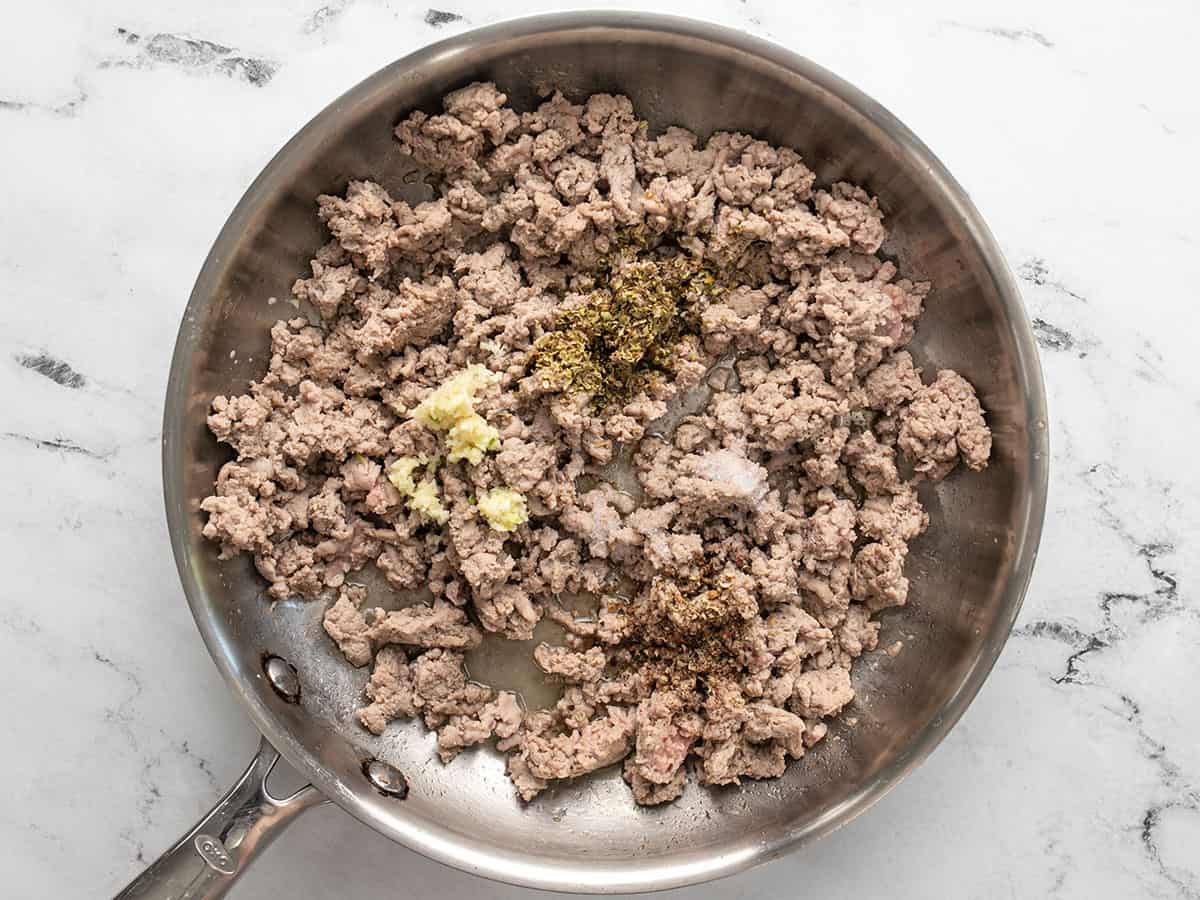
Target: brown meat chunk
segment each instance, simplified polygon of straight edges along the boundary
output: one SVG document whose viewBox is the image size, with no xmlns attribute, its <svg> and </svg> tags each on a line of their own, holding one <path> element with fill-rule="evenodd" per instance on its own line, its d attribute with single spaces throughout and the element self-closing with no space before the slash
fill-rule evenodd
<svg viewBox="0 0 1200 900">
<path fill-rule="evenodd" d="M 741 397 L 741 405 L 753 429 L 754 441 L 771 451 L 782 451 L 797 443 L 813 440 L 832 429 L 835 417 L 848 412 L 848 403 L 842 392 L 830 385 L 819 367 L 811 363 L 799 362 L 770 372 L 763 382 Z"/>
<path fill-rule="evenodd" d="M 482 632 L 469 622 L 462 608 L 444 603 L 436 603 L 430 606 L 418 605 L 390 611 L 377 618 L 376 623 L 370 628 L 369 637 L 376 645 L 397 644 L 426 647 L 438 647 L 450 649 L 470 649 L 478 646 L 482 639 Z"/>
<path fill-rule="evenodd" d="M 360 608 L 366 597 L 366 588 L 347 585 L 340 591 L 336 602 L 326 611 L 323 621 L 325 631 L 352 665 L 360 667 L 370 662 L 374 653 L 370 635 L 371 630 Z"/>
<path fill-rule="evenodd" d="M 852 248 L 858 252 L 873 254 L 879 249 L 886 237 L 886 231 L 882 223 L 882 212 L 878 209 L 878 201 L 861 188 L 845 182 L 838 182 L 833 185 L 830 192 L 820 191 L 816 194 L 815 205 L 819 213 L 830 227 L 846 235 Z"/>
<path fill-rule="evenodd" d="M 474 598 L 474 604 L 481 623 L 487 631 L 499 633 L 512 640 L 527 640 L 532 638 L 534 628 L 542 615 L 541 605 L 535 604 L 524 587 L 514 583 L 505 583 L 485 596 L 476 591 Z"/>
<path fill-rule="evenodd" d="M 743 732 L 747 741 L 754 744 L 759 744 L 770 741 L 778 742 L 789 756 L 799 758 L 804 752 L 803 738 L 805 723 L 800 717 L 783 709 L 763 703 L 757 703 L 750 706 L 750 717 L 746 723 Z"/>
<path fill-rule="evenodd" d="M 560 522 L 567 531 L 581 539 L 593 557 L 605 559 L 611 554 L 611 544 L 622 530 L 622 513 L 632 512 L 633 504 L 630 498 L 607 485 L 586 492 L 579 496 L 576 502 L 562 512 Z"/>
<path fill-rule="evenodd" d="M 873 496 L 866 498 L 858 512 L 858 524 L 860 532 L 879 541 L 909 541 L 923 532 L 928 525 L 929 519 L 911 485 L 906 484 L 899 487 L 894 494 Z"/>
<path fill-rule="evenodd" d="M 412 674 L 403 650 L 398 647 L 388 646 L 381 649 L 375 658 L 375 667 L 365 692 L 370 703 L 358 711 L 359 718 L 364 727 L 375 734 L 382 734 L 388 722 L 397 718 L 414 716 L 416 712 Z"/>
<path fill-rule="evenodd" d="M 702 732 L 702 721 L 695 713 L 681 712 L 683 704 L 677 696 L 656 693 L 638 705 L 637 711 L 635 751 L 626 772 L 652 784 L 669 785 L 673 783 L 691 748 Z"/>
<path fill-rule="evenodd" d="M 842 451 L 842 458 L 849 464 L 851 477 L 870 497 L 892 493 L 901 490 L 900 478 L 895 461 L 895 452 L 890 446 L 880 443 L 872 432 L 866 431 L 849 438 Z"/>
<path fill-rule="evenodd" d="M 438 731 L 438 753 L 443 762 L 447 762 L 464 749 L 496 737 L 502 739 L 512 738 L 521 726 L 523 715 L 515 694 L 507 691 L 500 693 L 473 715 L 453 716 Z"/>
<path fill-rule="evenodd" d="M 504 107 L 507 97 L 491 83 L 476 83 L 447 95 L 443 101 L 444 114 L 431 116 L 419 111 L 412 113 L 394 129 L 401 151 L 413 157 L 418 164 L 434 172 L 465 176 L 474 180 L 485 177 L 478 160 L 489 145 L 500 145 L 520 121 L 513 111 Z"/>
<path fill-rule="evenodd" d="M 804 672 L 795 678 L 792 702 L 797 712 L 804 717 L 825 717 L 835 715 L 854 698 L 848 669 L 836 666 L 828 669 L 817 669 Z"/>
<path fill-rule="evenodd" d="M 548 786 L 549 780 L 541 778 L 534 774 L 527 760 L 518 753 L 512 753 L 507 760 L 507 772 L 522 800 L 528 802 Z"/>
<path fill-rule="evenodd" d="M 902 572 L 907 552 L 906 545 L 899 543 L 874 542 L 865 545 L 855 554 L 851 577 L 851 590 L 856 599 L 862 600 L 872 612 L 891 606 L 903 606 L 907 599 L 909 582 Z"/>
<path fill-rule="evenodd" d="M 392 199 L 380 185 L 367 181 L 350 181 L 344 198 L 322 194 L 318 199 L 319 216 L 338 243 L 360 268 L 368 270 L 371 278 L 378 278 L 390 270 L 391 263 L 389 245 L 396 223 L 392 213 Z"/>
<path fill-rule="evenodd" d="M 659 805 L 674 801 L 682 794 L 687 782 L 687 770 L 682 765 L 676 769 L 670 781 L 662 784 L 648 780 L 636 770 L 633 757 L 626 759 L 622 774 L 629 785 L 636 803 L 643 806 Z"/>
<path fill-rule="evenodd" d="M 312 278 L 296 280 L 291 291 L 297 300 L 309 302 L 317 309 L 323 319 L 330 320 L 336 317 L 344 301 L 349 300 L 366 289 L 366 281 L 353 265 L 327 266 L 315 260 L 311 264 L 313 274 Z"/>
<path fill-rule="evenodd" d="M 952 470 L 960 458 L 971 469 L 980 470 L 986 467 L 991 450 L 991 433 L 984 420 L 983 412 L 973 387 L 954 371 L 940 370 L 934 382 L 919 391 L 902 415 L 898 445 L 911 461 L 916 472 L 932 480 L 939 480 Z"/>
<path fill-rule="evenodd" d="M 575 683 L 596 682 L 603 673 L 606 663 L 606 654 L 599 648 L 593 648 L 585 652 L 578 652 L 562 647 L 556 647 L 543 643 L 534 648 L 534 658 L 540 668 L 549 675 L 557 676 L 568 682 Z"/>
<path fill-rule="evenodd" d="M 377 354 L 397 353 L 410 345 L 421 346 L 444 329 L 451 320 L 455 310 L 455 286 L 449 278 L 444 277 L 434 282 L 417 283 L 405 278 L 394 291 L 374 287 L 362 296 L 357 304 L 361 315 L 361 324 L 349 333 L 355 344 L 367 352 Z"/>
<path fill-rule="evenodd" d="M 523 755 L 531 773 L 542 779 L 561 779 L 577 777 L 621 760 L 629 752 L 631 739 L 635 731 L 635 716 L 630 710 L 611 705 L 604 716 L 593 720 L 580 729 L 564 734 L 553 735 L 529 734 L 524 740 Z"/>
<path fill-rule="evenodd" d="M 923 388 L 920 372 L 915 368 L 911 355 L 907 352 L 900 351 L 885 360 L 868 374 L 864 380 L 868 407 L 891 414 L 911 401 Z"/>
<path fill-rule="evenodd" d="M 492 697 L 493 691 L 486 686 L 467 681 L 462 654 L 450 650 L 432 649 L 418 657 L 411 665 L 412 685 L 412 704 L 430 727 L 439 727 L 451 716 L 469 716 L 477 714 Z"/>
<path fill-rule="evenodd" d="M 258 472 L 255 468 L 228 462 L 220 471 L 216 485 L 216 493 L 201 502 L 201 510 L 209 515 L 203 529 L 204 537 L 222 543 L 222 556 L 230 556 L 240 551 L 254 551 L 270 548 L 272 536 L 279 530 L 291 526 L 293 519 L 286 506 L 277 505 L 274 501 L 277 489 L 276 484 Z"/>
<path fill-rule="evenodd" d="M 848 610 L 846 619 L 838 629 L 837 637 L 839 645 L 852 657 L 856 657 L 867 651 L 875 649 L 878 641 L 879 624 L 871 620 L 871 610 L 859 604 L 852 604 Z"/>
</svg>

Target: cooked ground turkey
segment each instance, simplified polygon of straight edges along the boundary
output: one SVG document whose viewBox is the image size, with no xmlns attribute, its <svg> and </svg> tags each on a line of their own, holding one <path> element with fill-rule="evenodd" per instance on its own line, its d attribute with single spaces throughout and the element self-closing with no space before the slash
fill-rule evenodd
<svg viewBox="0 0 1200 900">
<path fill-rule="evenodd" d="M 991 436 L 972 385 L 950 370 L 930 381 L 905 350 L 931 286 L 899 277 L 896 266 L 876 255 L 887 235 L 878 202 L 862 188 L 841 182 L 821 189 L 797 153 L 738 133 L 718 132 L 705 141 L 678 127 L 651 138 L 626 97 L 598 94 L 577 105 L 557 93 L 532 112 L 517 113 L 493 84 L 475 84 L 446 96 L 442 115 L 411 114 L 395 130 L 400 150 L 435 176 L 436 198 L 412 207 L 370 181 L 351 181 L 343 196 L 321 196 L 316 209 L 331 236 L 292 291 L 306 314 L 275 324 L 269 368 L 244 396 L 215 398 L 208 425 L 235 452 L 203 506 L 206 533 L 227 555 L 250 553 L 272 597 L 327 601 L 326 630 L 353 666 L 374 665 L 360 718 L 364 728 L 380 734 L 392 720 L 418 716 L 436 733 L 444 762 L 469 746 L 495 740 L 520 796 L 528 801 L 549 784 L 620 762 L 637 803 L 675 800 L 689 779 L 714 785 L 775 776 L 827 733 L 825 721 L 853 702 L 852 662 L 877 644 L 876 612 L 907 602 L 906 553 L 928 522 L 914 486 L 947 475 L 960 460 L 972 470 L 988 464 Z M 596 410 L 587 397 L 550 389 L 533 371 L 533 344 L 555 326 L 556 310 L 583 302 L 597 267 L 613 258 L 631 233 L 649 250 L 670 247 L 720 271 L 728 289 L 703 310 L 698 333 L 677 348 L 672 377 L 655 379 L 618 405 Z M 399 457 L 436 458 L 442 438 L 409 415 L 436 387 L 473 364 L 498 375 L 478 396 L 477 411 L 500 432 L 500 445 L 478 464 L 442 462 L 434 477 L 449 517 L 443 526 L 409 509 L 385 473 Z M 536 664 L 564 688 L 553 709 L 524 710 L 515 696 L 469 680 L 462 655 L 483 640 L 528 639 L 544 616 L 566 629 L 565 644 L 536 648 Z M 511 534 L 494 531 L 480 515 L 474 498 L 498 486 L 524 493 L 530 518 Z M 354 573 L 373 563 L 395 589 L 429 588 L 432 602 L 388 612 L 373 607 Z M 597 612 L 583 618 L 567 598 L 594 597 Z M 609 479 L 613 461 L 637 479 Z"/>
</svg>

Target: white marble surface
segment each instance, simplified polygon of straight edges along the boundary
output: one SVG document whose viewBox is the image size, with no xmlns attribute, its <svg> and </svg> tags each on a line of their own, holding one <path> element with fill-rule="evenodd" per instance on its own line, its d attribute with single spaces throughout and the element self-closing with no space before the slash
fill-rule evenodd
<svg viewBox="0 0 1200 900">
<path fill-rule="evenodd" d="M 812 57 L 879 98 L 929 143 L 973 195 L 1019 274 L 1043 350 L 1053 423 L 1052 488 L 1042 554 L 1017 632 L 973 707 L 933 757 L 866 816 L 805 852 L 731 880 L 685 892 L 687 897 L 932 896 L 931 872 L 958 897 L 1200 897 L 1200 466 L 1200 378 L 1196 369 L 1200 266 L 1196 36 L 1200 14 L 1193 3 L 1116 4 L 924 0 L 914 3 L 676 0 L 647 7 L 695 15 L 758 33 Z M 160 499 L 159 420 L 167 366 L 181 309 L 210 242 L 237 198 L 278 146 L 325 103 L 378 67 L 425 43 L 494 18 L 461 0 L 436 0 L 461 18 L 427 25 L 427 5 L 397 0 L 210 0 L 47 0 L 7 8 L 0 40 L 0 501 L 0 554 L 7 574 L 0 602 L 0 673 L 4 677 L 0 862 L 7 897 L 109 896 L 197 817 L 240 770 L 256 743 L 254 731 L 219 679 L 193 628 L 170 557 Z M 481 882 L 411 855 L 329 807 L 308 814 L 246 878 L 237 898 L 520 897 L 527 893 Z M 550 9 L 552 4 L 513 0 L 505 16 Z"/>
</svg>

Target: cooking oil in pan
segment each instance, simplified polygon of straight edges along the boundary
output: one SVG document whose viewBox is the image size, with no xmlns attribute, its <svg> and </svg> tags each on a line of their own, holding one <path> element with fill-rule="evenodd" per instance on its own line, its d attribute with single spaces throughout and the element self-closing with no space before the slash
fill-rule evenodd
<svg viewBox="0 0 1200 900">
<path fill-rule="evenodd" d="M 536 664 L 533 657 L 533 649 L 542 642 L 558 645 L 563 644 L 564 630 L 556 623 L 544 619 L 534 628 L 534 637 L 526 641 L 514 641 L 486 631 L 481 645 L 465 653 L 465 667 L 470 679 L 498 690 L 508 690 L 517 693 L 527 711 L 552 707 L 561 695 L 561 686 L 549 682 L 546 676 Z"/>
<path fill-rule="evenodd" d="M 365 586 L 368 591 L 368 599 L 364 605 L 368 608 L 379 608 L 390 611 L 420 604 L 431 604 L 434 600 L 432 592 L 427 586 L 407 589 L 398 589 L 388 582 L 385 576 L 375 563 L 369 563 L 363 568 L 346 576 L 349 583 Z"/>
</svg>

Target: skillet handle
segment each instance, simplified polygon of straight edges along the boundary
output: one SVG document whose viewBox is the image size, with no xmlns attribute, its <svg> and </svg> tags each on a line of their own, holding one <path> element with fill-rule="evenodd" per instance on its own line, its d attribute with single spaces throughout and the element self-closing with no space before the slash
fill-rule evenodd
<svg viewBox="0 0 1200 900">
<path fill-rule="evenodd" d="M 264 738 L 254 759 L 235 785 L 196 826 L 116 896 L 115 900 L 215 900 L 224 896 L 237 877 L 274 839 L 293 819 L 307 809 L 326 800 L 311 784 L 283 799 L 276 798 L 267 790 L 266 781 L 280 755 Z"/>
</svg>

